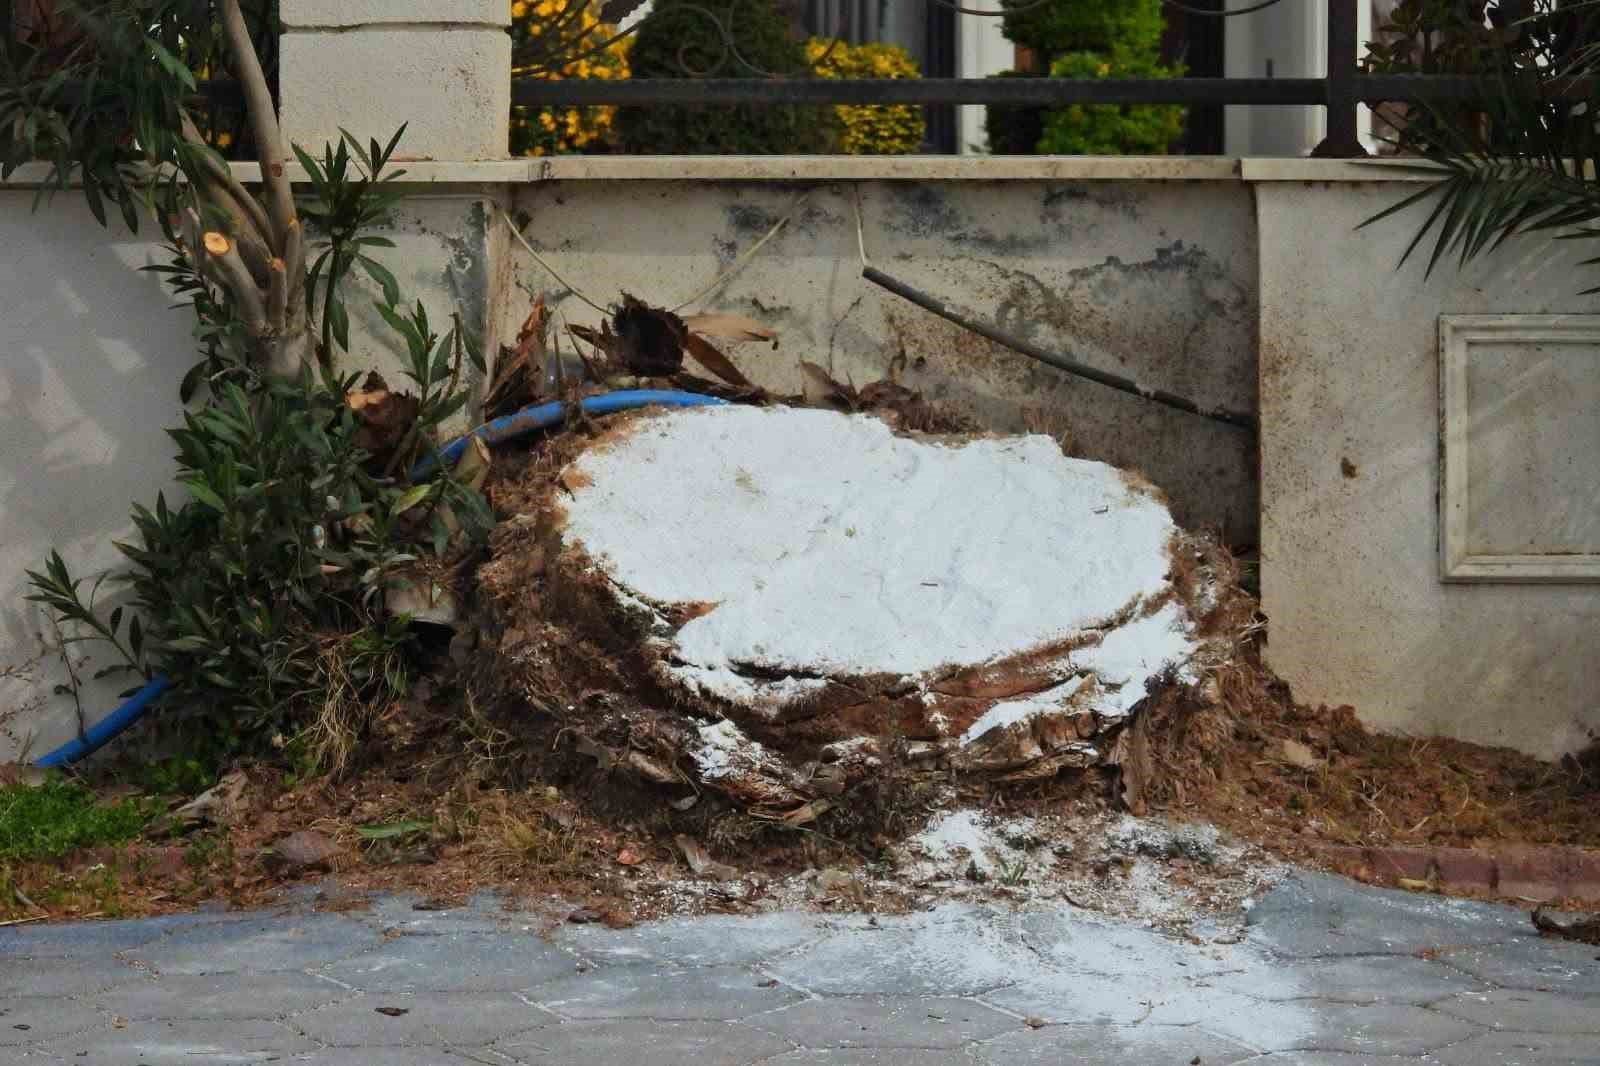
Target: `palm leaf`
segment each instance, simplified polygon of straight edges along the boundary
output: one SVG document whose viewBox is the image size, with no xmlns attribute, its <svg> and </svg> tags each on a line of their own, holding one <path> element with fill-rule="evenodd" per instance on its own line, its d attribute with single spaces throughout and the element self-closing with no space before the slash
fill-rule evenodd
<svg viewBox="0 0 1600 1066">
<path fill-rule="evenodd" d="M 1431 240 L 1426 272 L 1429 276 L 1448 254 L 1461 266 L 1492 253 L 1518 234 L 1547 233 L 1554 239 L 1586 240 L 1600 237 L 1600 182 L 1592 162 L 1600 146 L 1592 118 L 1600 104 L 1600 92 L 1587 101 L 1575 101 L 1567 87 L 1554 84 L 1558 78 L 1592 75 L 1600 62 L 1600 48 L 1592 48 L 1578 65 L 1516 64 L 1507 52 L 1507 63 L 1485 75 L 1484 125 L 1422 105 L 1434 120 L 1424 162 L 1403 165 L 1405 171 L 1437 174 L 1440 180 L 1409 194 L 1360 224 L 1364 227 L 1432 201 L 1432 206 L 1401 255 L 1402 265 Z"/>
</svg>

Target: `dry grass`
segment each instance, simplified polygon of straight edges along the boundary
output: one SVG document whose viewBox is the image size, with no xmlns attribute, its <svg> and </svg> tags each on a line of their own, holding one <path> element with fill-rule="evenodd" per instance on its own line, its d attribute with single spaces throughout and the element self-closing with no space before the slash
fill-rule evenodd
<svg viewBox="0 0 1600 1066">
<path fill-rule="evenodd" d="M 297 738 L 315 766 L 337 777 L 343 775 L 372 722 L 388 705 L 374 705 L 357 680 L 352 666 L 354 656 L 365 657 L 361 671 L 382 678 L 381 689 L 398 692 L 404 686 L 402 661 L 398 649 L 391 648 L 376 654 L 362 647 L 372 639 L 367 633 L 325 638 L 318 649 L 316 674 L 320 701 L 310 723 Z"/>
</svg>

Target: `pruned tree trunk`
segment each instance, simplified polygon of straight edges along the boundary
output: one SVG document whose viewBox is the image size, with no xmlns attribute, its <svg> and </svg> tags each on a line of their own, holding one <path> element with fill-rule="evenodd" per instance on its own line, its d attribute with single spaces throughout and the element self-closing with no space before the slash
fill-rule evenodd
<svg viewBox="0 0 1600 1066">
<path fill-rule="evenodd" d="M 310 324 L 306 285 L 305 233 L 296 213 L 291 183 L 286 172 L 283 138 L 267 81 L 237 0 L 217 0 L 218 16 L 241 86 L 263 176 L 260 196 L 253 195 L 210 155 L 197 152 L 188 177 L 197 203 L 214 208 L 228 221 L 226 230 L 205 228 L 200 210 L 190 206 L 179 221 L 183 241 L 196 266 L 208 279 L 228 292 L 251 345 L 250 358 L 266 377 L 294 380 L 315 358 L 315 336 Z M 197 126 L 185 115 L 184 138 L 198 144 L 204 140 Z"/>
<path fill-rule="evenodd" d="M 177 161 L 187 181 L 188 201 L 173 224 L 196 271 L 227 294 L 247 337 L 247 358 L 258 371 L 271 378 L 294 379 L 315 360 L 317 352 L 306 289 L 306 245 L 285 163 L 284 139 L 271 92 L 239 0 L 214 0 L 214 11 L 243 93 L 245 108 L 257 148 L 262 180 L 259 192 L 251 193 L 205 143 L 205 135 L 187 113 L 181 113 L 180 137 L 195 150 L 179 152 Z M 8 11 L 15 37 L 35 49 L 66 54 L 83 46 L 87 26 L 78 15 L 94 16 L 97 0 L 14 0 L 0 9 L 0 22 Z M 163 151 L 149 161 L 152 173 L 174 161 Z"/>
</svg>

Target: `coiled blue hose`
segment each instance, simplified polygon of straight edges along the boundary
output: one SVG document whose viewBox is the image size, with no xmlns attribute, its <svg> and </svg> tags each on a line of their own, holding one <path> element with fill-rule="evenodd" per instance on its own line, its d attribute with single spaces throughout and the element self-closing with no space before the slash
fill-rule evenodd
<svg viewBox="0 0 1600 1066">
<path fill-rule="evenodd" d="M 111 713 L 78 737 L 35 760 L 37 766 L 44 768 L 67 766 L 88 757 L 132 726 L 172 686 L 169 679 L 157 675 Z M 553 402 L 530 407 L 480 426 L 414 465 L 410 475 L 413 482 L 430 476 L 440 461 L 450 466 L 464 453 L 469 437 L 478 437 L 493 445 L 558 425 L 565 420 L 567 407 L 563 403 Z M 671 390 L 622 390 L 581 399 L 580 406 L 587 415 L 600 415 L 653 405 L 673 407 L 716 406 L 726 402 L 716 397 Z"/>
</svg>

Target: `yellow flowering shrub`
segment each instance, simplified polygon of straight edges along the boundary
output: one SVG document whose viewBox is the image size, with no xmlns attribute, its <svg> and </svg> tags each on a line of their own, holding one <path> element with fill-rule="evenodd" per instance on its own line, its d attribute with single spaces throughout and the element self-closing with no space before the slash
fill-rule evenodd
<svg viewBox="0 0 1600 1066">
<path fill-rule="evenodd" d="M 909 154 L 919 151 L 925 132 L 925 119 L 921 108 L 913 105 L 838 105 L 836 111 L 843 129 L 840 150 L 847 154 Z M 880 78 L 917 78 L 922 74 L 907 51 L 896 45 L 881 43 L 853 45 L 824 38 L 811 38 L 805 43 L 807 61 L 821 77 L 845 79 Z"/>
<path fill-rule="evenodd" d="M 598 0 L 516 0 L 511 5 L 514 54 L 530 64 L 514 68 L 514 76 L 531 76 L 546 79 L 616 79 L 628 77 L 626 40 L 614 43 L 594 54 L 586 54 L 617 34 L 616 26 L 600 22 L 594 13 Z M 615 107 L 569 107 L 541 110 L 513 106 L 511 125 L 511 150 L 514 155 L 542 155 L 594 151 L 606 142 L 614 121 Z"/>
</svg>

